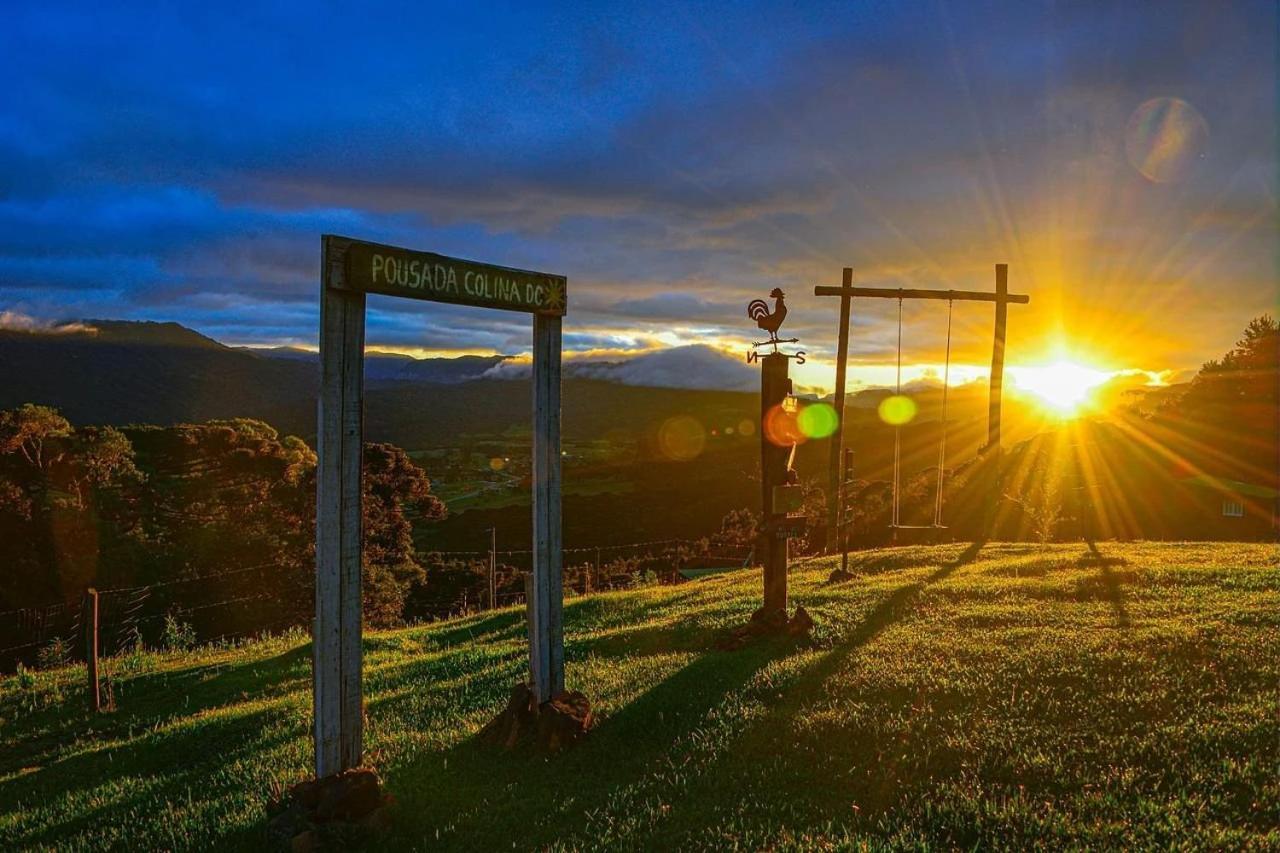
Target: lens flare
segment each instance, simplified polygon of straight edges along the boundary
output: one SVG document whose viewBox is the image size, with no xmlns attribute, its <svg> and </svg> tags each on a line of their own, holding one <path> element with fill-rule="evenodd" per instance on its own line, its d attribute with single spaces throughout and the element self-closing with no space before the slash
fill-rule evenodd
<svg viewBox="0 0 1280 853">
<path fill-rule="evenodd" d="M 806 441 L 807 437 L 800 427 L 798 413 L 794 411 L 788 411 L 788 407 L 781 405 L 775 405 L 764 415 L 762 427 L 768 441 L 777 446 L 788 447 L 794 444 L 800 444 Z"/>
<path fill-rule="evenodd" d="M 689 461 L 699 456 L 705 448 L 707 438 L 705 429 L 699 421 L 689 415 L 677 415 L 665 420 L 659 428 L 657 438 L 659 452 L 666 458 L 675 461 Z"/>
<path fill-rule="evenodd" d="M 799 428 L 808 438 L 815 439 L 828 437 L 834 433 L 838 424 L 838 416 L 833 406 L 826 403 L 814 403 L 801 410 L 797 418 Z"/>
<path fill-rule="evenodd" d="M 750 420 L 744 419 L 739 422 L 737 428 L 740 435 L 747 436 L 752 436 L 756 429 L 754 424 Z"/>
<path fill-rule="evenodd" d="M 890 425 L 904 425 L 913 420 L 917 413 L 917 405 L 910 397 L 903 395 L 895 395 L 886 398 L 879 403 L 878 414 L 881 420 Z"/>
<path fill-rule="evenodd" d="M 506 467 L 507 461 L 501 457 L 494 457 L 489 460 L 489 466 L 492 471 L 501 471 Z"/>
<path fill-rule="evenodd" d="M 1188 175 L 1198 158 L 1204 157 L 1210 132 L 1206 121 L 1192 105 L 1178 98 L 1162 97 L 1149 100 L 1141 104 L 1130 117 L 1125 133 L 1125 151 L 1130 164 L 1146 178 L 1154 183 L 1172 183 Z"/>
</svg>

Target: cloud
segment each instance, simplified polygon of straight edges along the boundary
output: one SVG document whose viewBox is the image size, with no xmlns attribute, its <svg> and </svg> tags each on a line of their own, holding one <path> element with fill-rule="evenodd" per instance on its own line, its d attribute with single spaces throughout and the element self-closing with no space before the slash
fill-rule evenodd
<svg viewBox="0 0 1280 853">
<path fill-rule="evenodd" d="M 620 360 L 600 361 L 587 358 L 569 359 L 564 362 L 563 371 L 567 377 L 602 380 L 627 385 L 671 388 L 752 391 L 759 385 L 758 371 L 724 352 L 705 345 L 690 345 L 646 352 Z M 533 365 L 526 359 L 509 359 L 487 370 L 483 377 L 493 379 L 528 379 Z"/>
<path fill-rule="evenodd" d="M 79 322 L 58 322 L 37 318 L 16 311 L 2 310 L 0 314 L 0 330 L 4 331 L 49 334 L 97 334 L 97 329 L 90 325 Z"/>
<path fill-rule="evenodd" d="M 992 263 L 1011 263 L 1011 284 L 1034 298 L 1010 315 L 1010 359 L 1017 360 L 1050 335 L 1088 340 L 1104 362 L 1189 367 L 1221 351 L 1250 315 L 1274 306 L 1275 111 L 1275 35 L 1275 4 L 1241 3 L 1218 8 L 1138 1 L 1106 7 L 1009 3 L 1000 7 L 851 4 L 821 11 L 775 3 L 735 15 L 713 4 L 565 10 L 534 1 L 495 15 L 479 6 L 415 7 L 360 18 L 284 2 L 257 8 L 250 22 L 204 7 L 115 5 L 111 15 L 34 4 L 12 13 L 0 33 L 0 68 L 15 96 L 0 106 L 0 303 L 39 314 L 174 320 L 236 342 L 315 342 L 319 233 L 329 231 L 570 276 L 566 348 L 648 348 L 659 342 L 750 337 L 741 305 L 779 285 L 791 295 L 788 326 L 817 360 L 832 358 L 834 304 L 811 298 L 813 283 L 836 283 L 844 265 L 865 285 L 990 288 Z M 370 301 L 369 340 L 401 347 L 519 352 L 528 347 L 527 318 L 478 317 L 438 306 Z M 1154 96 L 1185 98 L 1211 127 L 1209 150 L 1180 184 L 1153 187 L 1124 160 L 1122 134 L 1135 107 Z M 893 306 L 856 304 L 853 355 L 883 362 L 895 349 Z M 978 363 L 990 356 L 989 312 L 958 308 L 954 358 Z M 940 315 L 906 310 L 912 358 L 941 361 Z M 306 46 L 341 31 L 343 51 L 317 55 Z"/>
</svg>

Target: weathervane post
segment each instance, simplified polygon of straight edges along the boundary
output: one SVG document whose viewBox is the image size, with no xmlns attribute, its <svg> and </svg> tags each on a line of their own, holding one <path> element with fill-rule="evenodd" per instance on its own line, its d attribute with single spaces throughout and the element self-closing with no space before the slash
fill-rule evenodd
<svg viewBox="0 0 1280 853">
<path fill-rule="evenodd" d="M 763 605 L 760 614 L 765 621 L 787 618 L 788 593 L 787 586 L 788 539 L 798 532 L 788 526 L 787 511 L 797 508 L 796 474 L 793 468 L 795 442 L 787 443 L 787 429 L 777 426 L 795 414 L 786 410 L 786 403 L 793 390 L 788 367 L 791 358 L 803 365 L 805 352 L 788 353 L 778 350 L 779 344 L 799 342 L 797 338 L 779 339 L 778 331 L 787 314 L 785 294 L 776 287 L 769 296 L 774 299 L 773 309 L 762 299 L 751 300 L 746 313 L 763 330 L 769 333 L 768 341 L 753 342 L 747 357 L 748 362 L 760 361 L 761 366 L 760 431 L 761 451 L 762 525 L 760 545 L 763 570 Z M 773 350 L 760 356 L 759 348 L 769 346 Z"/>
</svg>

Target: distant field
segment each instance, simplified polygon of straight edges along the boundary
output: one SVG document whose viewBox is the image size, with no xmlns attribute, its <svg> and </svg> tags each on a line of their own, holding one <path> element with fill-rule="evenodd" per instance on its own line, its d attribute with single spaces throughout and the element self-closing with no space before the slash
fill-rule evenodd
<svg viewBox="0 0 1280 853">
<path fill-rule="evenodd" d="M 812 645 L 765 642 L 732 652 L 714 650 L 720 631 L 742 622 L 758 603 L 758 575 L 743 571 L 682 585 L 572 599 L 566 607 L 568 682 L 591 696 L 602 718 L 586 743 L 555 758 L 503 754 L 475 741 L 473 734 L 498 710 L 525 666 L 522 614 L 514 610 L 370 636 L 366 640 L 367 751 L 398 800 L 391 833 L 372 842 L 378 849 L 612 849 L 841 848 L 862 842 L 894 848 L 945 847 L 1280 848 L 1280 573 L 1274 544 L 1104 544 L 1100 561 L 1079 545 L 990 545 L 975 555 L 956 545 L 859 553 L 854 582 L 825 587 L 831 560 L 807 561 L 793 573 L 793 600 L 812 610 L 819 625 Z M 273 788 L 305 777 L 309 763 L 309 649 L 305 637 L 295 635 L 237 647 L 109 662 L 120 710 L 91 719 L 82 709 L 79 670 L 0 679 L 0 848 L 218 849 L 262 847 L 265 802 Z"/>
</svg>

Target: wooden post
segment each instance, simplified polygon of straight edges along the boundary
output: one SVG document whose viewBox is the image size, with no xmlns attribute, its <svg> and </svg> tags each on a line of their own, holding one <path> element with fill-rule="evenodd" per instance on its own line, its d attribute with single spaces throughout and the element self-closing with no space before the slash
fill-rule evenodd
<svg viewBox="0 0 1280 853">
<path fill-rule="evenodd" d="M 497 596 L 496 563 L 496 526 L 490 528 L 490 542 L 488 571 L 489 609 L 496 609 L 498 605 Z"/>
<path fill-rule="evenodd" d="M 848 502 L 848 488 L 852 479 L 853 471 L 853 449 L 845 449 L 844 453 L 843 462 L 840 516 L 840 529 L 841 571 L 847 573 L 848 568 L 850 513 Z"/>
<path fill-rule="evenodd" d="M 1001 413 L 1003 376 L 1005 349 L 1008 299 L 1007 264 L 997 264 L 995 268 L 996 276 L 996 292 L 994 337 L 992 363 L 990 375 L 988 435 L 987 447 L 998 449 L 1001 441 Z"/>
<path fill-rule="evenodd" d="M 530 661 L 532 687 L 538 703 L 549 701 L 564 690 L 562 607 L 561 447 L 561 317 L 535 313 L 533 323 L 533 573 L 532 594 L 529 599 Z"/>
<path fill-rule="evenodd" d="M 99 712 L 101 708 L 101 699 L 98 662 L 99 654 L 99 595 L 95 588 L 87 588 L 82 603 L 82 619 L 84 631 L 86 654 L 88 705 L 91 712 Z"/>
<path fill-rule="evenodd" d="M 360 765 L 362 759 L 361 626 L 362 470 L 363 420 L 362 394 L 365 311 L 365 293 L 340 289 L 343 283 L 346 240 L 326 236 L 322 242 L 322 267 L 320 349 L 321 382 L 318 403 L 315 614 L 313 650 L 315 771 L 319 779 Z"/>
<path fill-rule="evenodd" d="M 988 440 L 986 445 L 989 483 L 982 538 L 989 539 L 993 537 L 996 530 L 999 501 L 1002 490 L 1001 423 L 1002 390 L 1008 301 L 1007 264 L 995 264 L 996 292 L 992 364 L 989 382 Z"/>
<path fill-rule="evenodd" d="M 759 358 L 762 366 L 761 405 L 761 451 L 762 519 L 764 526 L 764 557 L 763 564 L 764 610 L 768 613 L 780 611 L 785 615 L 787 607 L 787 577 L 788 539 L 779 533 L 776 526 L 783 514 L 775 514 L 773 506 L 773 487 L 779 485 L 785 485 L 789 448 L 777 446 L 769 440 L 765 427 L 767 415 L 772 408 L 781 404 L 792 388 L 788 377 L 789 359 L 782 353 L 772 353 Z"/>
<path fill-rule="evenodd" d="M 831 438 L 827 503 L 827 553 L 833 553 L 839 546 L 839 531 L 842 507 L 843 486 L 840 469 L 843 446 L 843 432 L 845 412 L 846 376 L 851 296 L 845 292 L 840 299 L 835 387 L 833 403 L 837 418 L 835 430 Z M 843 268 L 842 288 L 847 289 L 852 287 L 852 268 Z"/>
</svg>

